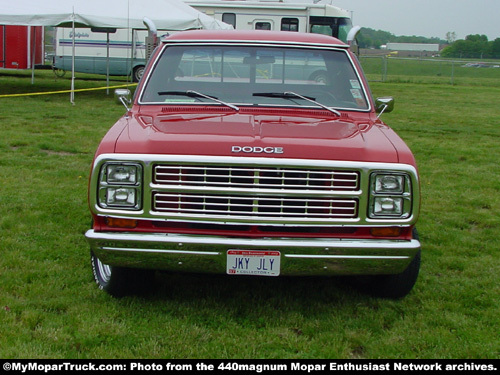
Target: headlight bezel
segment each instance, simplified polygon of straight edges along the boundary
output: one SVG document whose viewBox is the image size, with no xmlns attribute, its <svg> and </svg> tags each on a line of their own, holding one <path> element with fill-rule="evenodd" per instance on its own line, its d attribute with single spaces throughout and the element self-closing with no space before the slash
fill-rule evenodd
<svg viewBox="0 0 500 375">
<path fill-rule="evenodd" d="M 367 217 L 371 219 L 400 219 L 405 220 L 411 217 L 412 213 L 412 181 L 409 173 L 397 171 L 388 171 L 373 171 L 370 175 L 370 193 Z"/>
<path fill-rule="evenodd" d="M 102 164 L 100 170 L 97 197 L 97 203 L 100 208 L 105 209 L 131 210 L 138 211 L 142 209 L 142 196 L 143 168 L 141 163 L 113 161 Z"/>
</svg>

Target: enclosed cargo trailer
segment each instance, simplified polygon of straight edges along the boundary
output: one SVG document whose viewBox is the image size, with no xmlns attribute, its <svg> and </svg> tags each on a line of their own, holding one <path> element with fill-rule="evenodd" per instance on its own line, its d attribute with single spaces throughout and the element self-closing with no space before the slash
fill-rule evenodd
<svg viewBox="0 0 500 375">
<path fill-rule="evenodd" d="M 44 63 L 44 27 L 38 26 L 0 25 L 0 68 L 5 69 L 31 69 L 35 66 Z"/>
</svg>

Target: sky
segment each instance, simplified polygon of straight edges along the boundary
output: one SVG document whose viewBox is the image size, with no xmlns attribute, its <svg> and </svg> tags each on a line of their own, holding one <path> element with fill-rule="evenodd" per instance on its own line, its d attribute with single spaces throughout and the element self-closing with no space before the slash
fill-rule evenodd
<svg viewBox="0 0 500 375">
<path fill-rule="evenodd" d="M 490 41 L 500 38 L 500 0 L 323 0 L 323 2 L 330 2 L 334 5 L 351 11 L 354 25 L 380 30 L 387 31 L 397 36 L 404 35 L 413 36 L 437 37 L 441 39 L 446 39 L 446 32 L 456 32 L 456 39 L 462 39 L 471 34 L 485 34 Z"/>
</svg>

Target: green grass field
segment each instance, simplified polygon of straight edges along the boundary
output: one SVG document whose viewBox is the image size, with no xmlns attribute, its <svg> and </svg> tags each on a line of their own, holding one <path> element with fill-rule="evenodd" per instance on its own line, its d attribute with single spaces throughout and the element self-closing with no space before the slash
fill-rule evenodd
<svg viewBox="0 0 500 375">
<path fill-rule="evenodd" d="M 229 280 L 222 276 L 158 274 L 157 288 L 146 295 L 114 299 L 98 289 L 92 279 L 88 250 L 84 235 L 91 222 L 87 203 L 87 182 L 93 154 L 101 138 L 125 110 L 102 90 L 76 93 L 76 105 L 69 104 L 69 94 L 0 98 L 0 358 L 303 358 L 500 358 L 500 264 L 499 260 L 500 194 L 499 152 L 500 148 L 500 80 L 461 85 L 414 83 L 409 80 L 371 84 L 375 96 L 394 95 L 397 106 L 393 113 L 383 115 L 384 120 L 396 130 L 414 151 L 420 170 L 422 185 L 422 210 L 418 226 L 423 247 L 421 274 L 412 293 L 400 301 L 377 299 L 360 293 L 339 279 L 291 278 L 240 278 Z M 0 72 L 0 95 L 18 93 L 69 89 L 69 79 L 55 79 L 50 72 L 37 72 L 33 86 L 30 73 Z M 105 81 L 95 76 L 76 82 L 76 89 L 103 86 Z"/>
</svg>

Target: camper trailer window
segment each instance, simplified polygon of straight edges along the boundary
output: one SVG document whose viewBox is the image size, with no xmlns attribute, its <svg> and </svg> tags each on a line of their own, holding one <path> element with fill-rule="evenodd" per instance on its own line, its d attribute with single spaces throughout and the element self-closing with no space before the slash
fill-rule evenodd
<svg viewBox="0 0 500 375">
<path fill-rule="evenodd" d="M 271 23 L 267 22 L 256 22 L 255 25 L 255 29 L 258 30 L 271 30 Z"/>
<path fill-rule="evenodd" d="M 234 13 L 223 13 L 222 16 L 222 21 L 233 26 L 235 29 L 236 27 L 236 14 Z"/>
<path fill-rule="evenodd" d="M 299 20 L 296 18 L 283 18 L 281 22 L 281 31 L 289 31 L 298 32 L 299 30 Z"/>
</svg>

